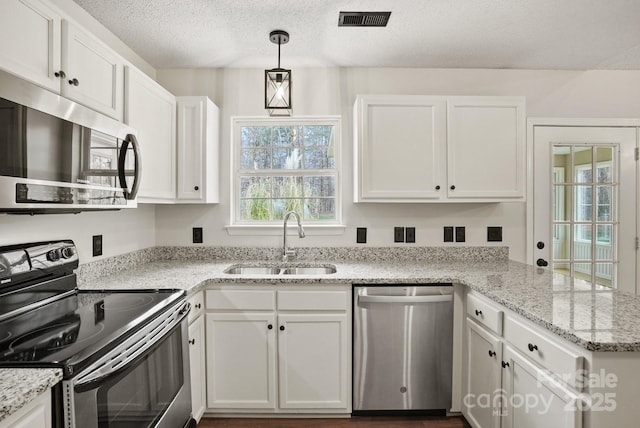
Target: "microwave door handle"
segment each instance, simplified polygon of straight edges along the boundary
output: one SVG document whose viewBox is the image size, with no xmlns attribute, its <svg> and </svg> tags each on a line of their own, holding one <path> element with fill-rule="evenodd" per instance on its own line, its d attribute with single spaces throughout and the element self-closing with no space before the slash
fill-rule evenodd
<svg viewBox="0 0 640 428">
<path fill-rule="evenodd" d="M 128 134 L 121 147 L 118 162 L 118 171 L 120 186 L 123 189 L 126 199 L 131 200 L 135 199 L 139 188 L 141 171 L 141 164 L 139 144 L 135 135 L 131 134 Z M 127 190 L 128 188 L 126 181 L 125 170 L 126 157 L 129 144 L 131 142 L 134 153 L 134 181 L 130 191 Z"/>
</svg>

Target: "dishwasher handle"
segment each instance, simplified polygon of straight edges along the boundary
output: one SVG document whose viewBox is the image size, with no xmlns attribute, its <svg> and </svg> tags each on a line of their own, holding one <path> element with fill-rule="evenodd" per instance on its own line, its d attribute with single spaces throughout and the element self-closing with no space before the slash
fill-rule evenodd
<svg viewBox="0 0 640 428">
<path fill-rule="evenodd" d="M 393 296 L 371 295 L 358 295 L 358 302 L 365 303 L 429 303 L 448 302 L 453 301 L 453 294 L 447 294 L 445 295 L 434 295 L 412 296 Z"/>
</svg>

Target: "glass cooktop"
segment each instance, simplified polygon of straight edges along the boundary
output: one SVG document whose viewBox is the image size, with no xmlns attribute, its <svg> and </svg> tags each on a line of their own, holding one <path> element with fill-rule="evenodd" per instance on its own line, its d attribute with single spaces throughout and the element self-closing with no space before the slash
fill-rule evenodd
<svg viewBox="0 0 640 428">
<path fill-rule="evenodd" d="M 185 292 L 174 290 L 116 291 L 92 292 L 79 290 L 70 295 L 0 322 L 0 366 L 62 366 L 81 365 L 84 360 L 96 358 L 109 348 L 120 342 L 167 308 Z M 22 294 L 17 300 L 30 300 L 32 296 Z"/>
</svg>

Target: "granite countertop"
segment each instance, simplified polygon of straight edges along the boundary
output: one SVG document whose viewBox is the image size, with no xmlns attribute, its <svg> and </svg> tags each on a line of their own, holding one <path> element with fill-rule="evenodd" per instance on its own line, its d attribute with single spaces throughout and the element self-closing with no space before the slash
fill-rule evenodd
<svg viewBox="0 0 640 428">
<path fill-rule="evenodd" d="M 18 410 L 44 392 L 59 382 L 62 378 L 62 369 L 24 369 L 0 369 L 0 420 L 4 419 Z"/>
<path fill-rule="evenodd" d="M 195 261 L 184 260 L 148 262 L 118 273 L 80 283 L 81 289 L 138 289 L 173 288 L 184 289 L 191 293 L 204 289 L 207 285 L 220 284 L 382 284 L 450 282 L 463 284 L 501 304 L 554 333 L 590 351 L 640 351 L 640 298 L 631 294 L 605 288 L 594 289 L 588 285 L 572 282 L 565 276 L 552 274 L 547 270 L 508 260 L 488 261 L 411 261 L 389 262 L 389 258 L 382 257 L 378 260 L 340 263 L 326 262 L 337 266 L 337 272 L 329 275 L 233 275 L 223 273 L 229 266 L 241 264 L 280 265 L 274 262 L 254 262 L 233 260 Z"/>
</svg>

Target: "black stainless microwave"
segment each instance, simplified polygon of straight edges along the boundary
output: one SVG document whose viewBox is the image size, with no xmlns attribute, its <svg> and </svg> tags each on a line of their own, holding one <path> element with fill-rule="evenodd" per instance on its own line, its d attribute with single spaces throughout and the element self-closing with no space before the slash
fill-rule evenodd
<svg viewBox="0 0 640 428">
<path fill-rule="evenodd" d="M 135 208 L 141 168 L 138 143 L 133 129 L 86 107 L 0 70 L 0 213 L 55 213 L 128 208 Z"/>
</svg>

